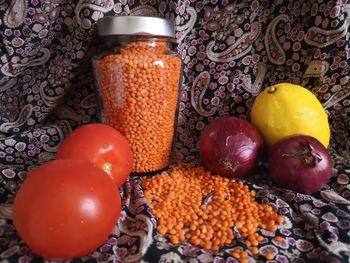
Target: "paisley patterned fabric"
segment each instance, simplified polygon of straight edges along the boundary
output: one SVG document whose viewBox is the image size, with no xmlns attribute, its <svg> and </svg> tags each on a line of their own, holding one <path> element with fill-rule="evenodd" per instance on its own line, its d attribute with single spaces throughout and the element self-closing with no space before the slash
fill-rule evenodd
<svg viewBox="0 0 350 263">
<path fill-rule="evenodd" d="M 270 203 L 286 220 L 276 233 L 286 238 L 281 242 L 276 242 L 270 232 L 261 232 L 265 238 L 260 248 L 261 253 L 268 251 L 276 254 L 275 262 L 350 262 L 350 141 L 350 48 L 349 43 L 350 5 L 344 0 L 299 0 L 256 0 L 252 1 L 204 0 L 163 1 L 157 0 L 0 0 L 0 214 L 0 262 L 41 262 L 41 258 L 33 254 L 18 237 L 11 220 L 11 204 L 16 191 L 25 177 L 28 170 L 55 157 L 58 145 L 73 130 L 79 126 L 92 122 L 97 122 L 94 83 L 90 63 L 98 44 L 95 27 L 96 21 L 105 16 L 136 15 L 159 16 L 174 20 L 177 26 L 177 50 L 184 62 L 184 70 L 176 142 L 177 155 L 186 163 L 198 160 L 197 141 L 206 124 L 220 116 L 229 115 L 247 118 L 253 101 L 263 88 L 281 82 L 290 82 L 303 85 L 316 94 L 329 115 L 332 128 L 332 136 L 330 150 L 334 163 L 333 177 L 327 187 L 315 195 L 303 195 L 274 186 L 269 179 L 267 167 L 262 163 L 257 173 L 245 180 L 251 189 L 256 189 L 258 202 Z M 201 250 L 186 243 L 176 246 L 171 245 L 164 236 L 158 235 L 155 229 L 157 223 L 144 199 L 140 178 L 132 176 L 120 190 L 123 197 L 123 213 L 113 232 L 105 243 L 91 255 L 71 262 L 237 262 L 229 253 L 233 247 L 246 247 L 238 240 L 214 254 L 209 251 Z M 264 257 L 250 257 L 249 262 L 265 262 Z"/>
</svg>

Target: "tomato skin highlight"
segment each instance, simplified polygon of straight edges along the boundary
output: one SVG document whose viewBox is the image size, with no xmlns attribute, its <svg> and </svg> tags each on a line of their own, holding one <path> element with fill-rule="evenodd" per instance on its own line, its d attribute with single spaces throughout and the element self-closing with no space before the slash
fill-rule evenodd
<svg viewBox="0 0 350 263">
<path fill-rule="evenodd" d="M 80 160 L 54 160 L 46 163 L 30 171 L 15 197 L 13 208 L 13 219 L 16 230 L 25 243 L 37 254 L 48 259 L 70 259 L 88 255 L 102 245 L 112 231 L 119 218 L 121 210 L 121 200 L 119 192 L 111 178 L 97 166 L 88 162 Z"/>
<path fill-rule="evenodd" d="M 93 124 L 88 124 L 80 127 L 75 130 L 62 142 L 56 155 L 56 159 L 70 159 L 85 160 L 94 163 L 109 174 L 115 182 L 118 187 L 124 183 L 132 171 L 132 153 L 130 145 L 126 138 L 117 130 L 107 125 L 99 123 L 95 123 Z"/>
</svg>

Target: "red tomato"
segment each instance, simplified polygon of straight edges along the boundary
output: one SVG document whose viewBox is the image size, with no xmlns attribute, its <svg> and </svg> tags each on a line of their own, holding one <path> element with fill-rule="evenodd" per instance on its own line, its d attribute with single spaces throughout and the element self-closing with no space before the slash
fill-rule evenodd
<svg viewBox="0 0 350 263">
<path fill-rule="evenodd" d="M 76 159 L 85 160 L 94 163 L 108 173 L 115 182 L 118 187 L 123 184 L 131 172 L 132 170 L 132 155 L 131 148 L 126 138 L 117 130 L 107 125 L 101 124 L 89 124 L 80 127 L 73 131 L 63 142 L 60 146 L 56 158 L 59 159 Z"/>
<path fill-rule="evenodd" d="M 54 160 L 30 171 L 15 197 L 13 208 L 13 219 L 16 229 L 23 240 L 36 254 L 49 259 L 69 259 L 84 256 L 94 251 L 105 241 L 117 222 L 121 211 L 121 200 L 120 195 L 112 179 L 104 172 L 94 164 L 80 160 Z"/>
</svg>

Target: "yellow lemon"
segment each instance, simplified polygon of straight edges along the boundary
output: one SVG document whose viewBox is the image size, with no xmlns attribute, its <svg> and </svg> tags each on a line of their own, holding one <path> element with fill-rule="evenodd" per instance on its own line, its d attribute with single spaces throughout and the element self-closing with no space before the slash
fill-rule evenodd
<svg viewBox="0 0 350 263">
<path fill-rule="evenodd" d="M 330 131 L 328 117 L 322 105 L 314 94 L 302 86 L 286 83 L 281 83 L 267 88 L 256 97 L 251 110 L 251 122 L 260 132 L 267 146 L 270 147 L 279 140 L 289 135 L 296 134 L 302 134 L 311 136 L 317 139 L 327 148 L 329 144 L 330 136 Z"/>
</svg>

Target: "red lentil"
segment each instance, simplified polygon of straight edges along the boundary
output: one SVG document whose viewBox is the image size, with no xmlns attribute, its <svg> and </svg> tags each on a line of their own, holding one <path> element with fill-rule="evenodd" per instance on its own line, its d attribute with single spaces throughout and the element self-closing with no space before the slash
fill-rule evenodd
<svg viewBox="0 0 350 263">
<path fill-rule="evenodd" d="M 96 61 L 96 67 L 100 92 L 102 97 L 104 116 L 107 123 L 120 131 L 128 140 L 131 146 L 133 154 L 133 172 L 147 172 L 160 170 L 168 166 L 171 158 L 175 125 L 181 67 L 181 59 L 177 56 L 169 55 L 169 50 L 165 41 L 138 41 L 132 42 L 125 46 L 116 49 L 116 53 L 108 55 Z"/>
<path fill-rule="evenodd" d="M 271 253 L 267 253 L 264 255 L 267 260 L 271 260 L 274 259 L 274 255 Z"/>
<path fill-rule="evenodd" d="M 257 247 L 253 247 L 252 246 L 251 251 L 253 255 L 257 255 L 259 253 L 259 249 Z"/>
<path fill-rule="evenodd" d="M 252 255 L 256 255 L 259 251 L 257 247 L 263 239 L 257 232 L 261 226 L 273 228 L 281 221 L 281 217 L 277 215 L 269 205 L 259 204 L 255 201 L 255 192 L 249 191 L 248 187 L 241 182 L 213 175 L 201 167 L 187 169 L 179 166 L 173 166 L 170 172 L 165 172 L 149 178 L 143 177 L 143 186 L 145 197 L 149 202 L 152 212 L 158 219 L 158 230 L 160 234 L 169 236 L 171 242 L 185 239 L 192 244 L 208 250 L 218 250 L 221 246 L 231 244 L 234 238 L 232 227 L 236 228 L 241 236 L 245 238 L 245 243 L 250 247 Z M 248 252 L 241 249 L 235 249 L 230 253 L 235 258 L 246 261 L 248 256 Z M 172 219 L 176 221 L 172 224 L 167 223 Z M 178 232 L 183 231 L 180 239 Z M 183 215 L 178 211 L 184 211 Z"/>
<path fill-rule="evenodd" d="M 274 240 L 278 242 L 280 242 L 284 241 L 284 238 L 280 236 L 276 236 L 275 238 L 274 236 Z"/>
</svg>

